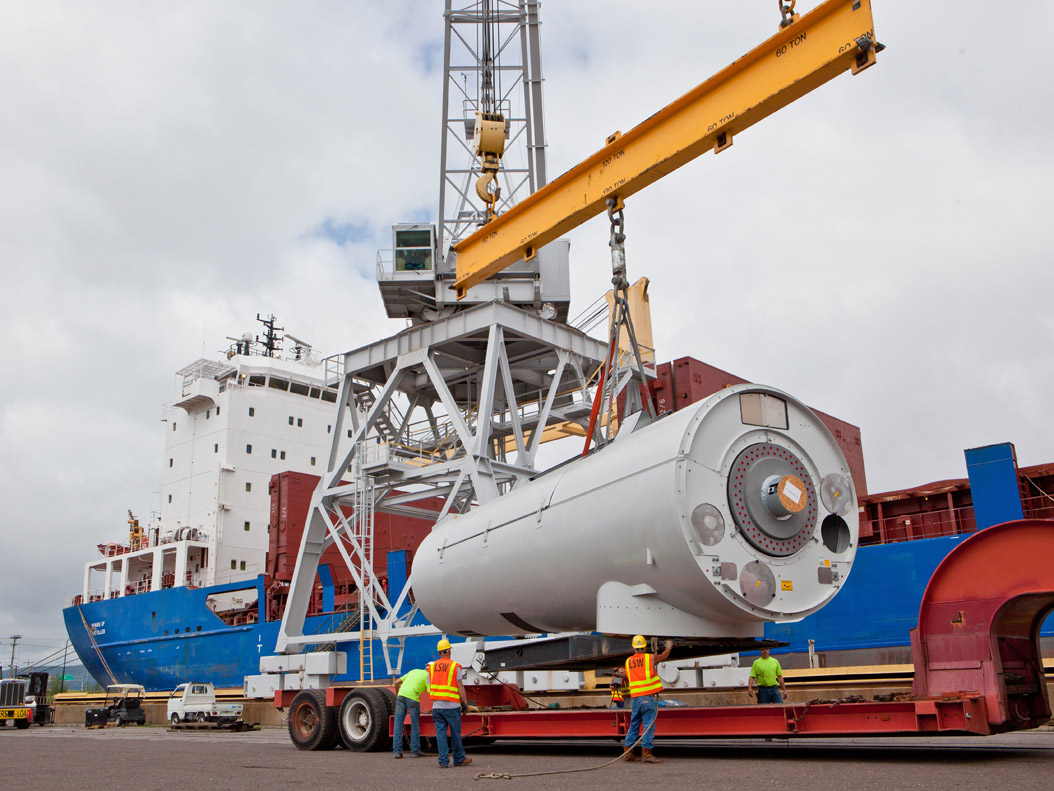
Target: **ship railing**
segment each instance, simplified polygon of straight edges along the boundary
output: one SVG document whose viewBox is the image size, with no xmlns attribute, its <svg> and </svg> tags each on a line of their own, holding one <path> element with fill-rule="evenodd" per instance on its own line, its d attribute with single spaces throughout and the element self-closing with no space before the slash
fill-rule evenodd
<svg viewBox="0 0 1054 791">
<path fill-rule="evenodd" d="M 933 510 L 891 515 L 885 515 L 881 518 L 862 518 L 860 526 L 860 545 L 883 544 L 954 535 L 967 535 L 978 531 L 972 505 L 953 508 L 937 508 Z M 1054 497 L 1045 494 L 1022 499 L 1023 517 L 1033 519 L 1054 519 Z"/>
<path fill-rule="evenodd" d="M 417 281 L 434 279 L 431 253 L 426 260 L 405 260 L 401 258 L 397 262 L 394 249 L 383 249 L 377 251 L 376 260 L 376 277 L 379 282 L 406 280 Z"/>
</svg>

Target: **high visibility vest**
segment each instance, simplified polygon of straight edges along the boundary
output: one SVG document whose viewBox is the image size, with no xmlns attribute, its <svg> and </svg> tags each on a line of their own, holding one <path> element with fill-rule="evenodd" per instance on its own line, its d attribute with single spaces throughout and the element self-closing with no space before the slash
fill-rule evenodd
<svg viewBox="0 0 1054 791">
<path fill-rule="evenodd" d="M 629 692 L 628 682 L 624 679 L 620 681 L 616 679 L 612 681 L 610 689 L 612 702 L 623 702 L 625 697 Z"/>
<path fill-rule="evenodd" d="M 429 695 L 433 701 L 438 700 L 460 702 L 460 696 L 457 683 L 461 665 L 448 658 L 443 658 L 427 665 L 429 676 Z"/>
<path fill-rule="evenodd" d="M 637 653 L 630 657 L 625 664 L 631 697 L 651 695 L 663 690 L 662 682 L 656 673 L 654 668 L 655 664 L 653 655 L 649 653 Z"/>
</svg>

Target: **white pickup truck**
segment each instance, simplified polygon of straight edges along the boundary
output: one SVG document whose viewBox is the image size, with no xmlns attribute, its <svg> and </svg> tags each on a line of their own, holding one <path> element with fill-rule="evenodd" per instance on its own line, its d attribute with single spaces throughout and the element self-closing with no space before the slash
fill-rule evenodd
<svg viewBox="0 0 1054 791">
<path fill-rule="evenodd" d="M 174 726 L 181 722 L 196 721 L 200 723 L 234 721 L 239 720 L 243 714 L 243 704 L 227 703 L 217 703 L 213 683 L 186 683 L 180 685 L 171 693 L 167 706 L 167 717 Z"/>
</svg>

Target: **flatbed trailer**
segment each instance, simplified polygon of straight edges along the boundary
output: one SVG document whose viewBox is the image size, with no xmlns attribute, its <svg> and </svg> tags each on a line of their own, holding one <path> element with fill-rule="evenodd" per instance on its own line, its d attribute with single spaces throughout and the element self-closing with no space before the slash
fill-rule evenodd
<svg viewBox="0 0 1054 791">
<path fill-rule="evenodd" d="M 1054 600 L 1054 520 L 1022 520 L 989 527 L 968 538 L 944 559 L 932 576 L 921 603 L 918 625 L 911 634 L 915 673 L 911 696 L 890 700 L 818 700 L 806 703 L 704 707 L 664 706 L 656 722 L 656 739 L 934 734 L 983 735 L 1035 728 L 1049 721 L 1051 713 L 1039 644 L 1039 628 L 1054 606 Z M 342 741 L 352 751 L 391 749 L 395 690 L 379 686 L 330 687 L 324 690 L 276 691 L 275 706 L 289 710 L 288 725 L 292 741 L 300 750 L 329 749 Z M 534 709 L 515 687 L 505 684 L 465 685 L 473 709 L 463 715 L 461 732 L 468 739 L 623 739 L 631 717 L 628 709 L 592 708 Z M 421 734 L 435 736 L 427 692 L 422 697 Z"/>
</svg>

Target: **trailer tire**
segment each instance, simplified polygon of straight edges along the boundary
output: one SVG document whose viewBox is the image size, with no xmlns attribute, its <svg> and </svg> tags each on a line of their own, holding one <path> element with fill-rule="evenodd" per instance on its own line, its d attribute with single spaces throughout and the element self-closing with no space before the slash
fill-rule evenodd
<svg viewBox="0 0 1054 791">
<path fill-rule="evenodd" d="M 303 690 L 295 696 L 290 706 L 288 721 L 288 730 L 292 741 L 297 748 L 303 750 L 322 750 L 333 749 L 340 737 L 333 708 L 325 706 L 325 693 L 321 690 Z"/>
<path fill-rule="evenodd" d="M 358 752 L 379 751 L 391 746 L 388 730 L 389 719 L 391 715 L 388 702 L 380 689 L 364 688 L 350 692 L 345 698 L 338 718 L 341 737 L 347 749 Z"/>
<path fill-rule="evenodd" d="M 26 729 L 30 728 L 31 723 L 25 719 L 15 719 L 15 724 L 16 728 L 21 729 Z"/>
</svg>

